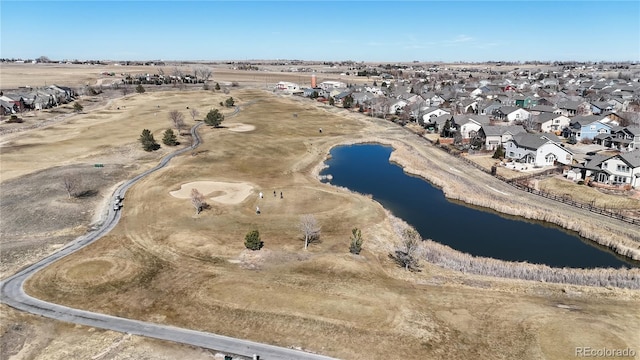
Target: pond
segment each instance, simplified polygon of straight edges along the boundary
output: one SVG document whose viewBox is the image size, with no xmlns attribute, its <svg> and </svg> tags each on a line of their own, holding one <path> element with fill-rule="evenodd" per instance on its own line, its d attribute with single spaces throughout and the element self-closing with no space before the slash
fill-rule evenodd
<svg viewBox="0 0 640 360">
<path fill-rule="evenodd" d="M 472 207 L 447 200 L 442 191 L 423 179 L 406 174 L 398 165 L 388 162 L 392 147 L 373 144 L 356 145 L 335 147 L 330 153 L 332 157 L 325 163 L 329 166 L 320 175 L 332 175 L 330 183 L 364 194 L 371 194 L 373 199 L 415 228 L 422 236 L 449 246 L 459 251 L 476 256 L 490 257 L 510 261 L 524 261 L 556 267 L 589 268 L 606 267 L 616 268 L 638 266 L 636 262 L 627 259 L 572 232 L 550 223 L 526 220 L 512 216 L 505 216 L 488 209 Z"/>
</svg>

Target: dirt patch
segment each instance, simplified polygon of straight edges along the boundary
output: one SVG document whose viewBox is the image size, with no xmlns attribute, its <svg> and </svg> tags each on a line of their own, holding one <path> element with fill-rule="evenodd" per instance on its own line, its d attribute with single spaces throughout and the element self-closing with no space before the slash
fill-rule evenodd
<svg viewBox="0 0 640 360">
<path fill-rule="evenodd" d="M 225 123 L 225 127 L 234 132 L 247 132 L 255 130 L 255 126 L 253 125 L 246 124 L 240 123 Z"/>
</svg>

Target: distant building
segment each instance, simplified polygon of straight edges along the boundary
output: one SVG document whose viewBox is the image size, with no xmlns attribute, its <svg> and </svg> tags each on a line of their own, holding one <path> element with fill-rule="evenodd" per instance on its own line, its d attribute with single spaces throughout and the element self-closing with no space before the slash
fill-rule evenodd
<svg viewBox="0 0 640 360">
<path fill-rule="evenodd" d="M 275 88 L 276 90 L 285 91 L 299 91 L 300 89 L 299 85 L 294 83 L 281 81 L 276 84 Z"/>
</svg>

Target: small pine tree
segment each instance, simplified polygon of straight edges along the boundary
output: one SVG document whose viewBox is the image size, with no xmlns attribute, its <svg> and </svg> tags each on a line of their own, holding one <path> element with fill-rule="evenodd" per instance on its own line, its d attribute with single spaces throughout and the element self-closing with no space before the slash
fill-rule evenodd
<svg viewBox="0 0 640 360">
<path fill-rule="evenodd" d="M 142 144 L 144 150 L 147 151 L 152 151 L 156 150 L 160 148 L 160 146 L 155 140 L 153 136 L 149 130 L 148 129 L 144 129 L 139 139 Z"/>
<path fill-rule="evenodd" d="M 206 116 L 204 120 L 205 124 L 215 127 L 221 126 L 220 125 L 224 119 L 224 115 L 223 115 L 216 109 L 212 109 L 214 110 L 209 111 Z"/>
<path fill-rule="evenodd" d="M 215 90 L 220 90 L 221 88 L 218 82 L 217 84 L 216 82 L 215 86 Z"/>
<path fill-rule="evenodd" d="M 172 129 L 168 129 L 164 132 L 162 141 L 165 145 L 170 146 L 174 146 L 178 145 L 178 143 L 177 138 Z"/>
<path fill-rule="evenodd" d="M 79 113 L 79 112 L 83 111 L 83 107 L 79 102 L 75 102 L 73 106 L 74 111 Z"/>
<path fill-rule="evenodd" d="M 136 88 L 136 92 L 142 94 L 140 93 L 144 93 L 146 91 L 144 87 L 143 88 L 142 84 L 138 84 L 138 86 Z"/>
<path fill-rule="evenodd" d="M 357 228 L 353 228 L 352 230 L 352 234 L 350 243 L 350 247 L 349 249 L 350 253 L 358 255 L 361 251 L 362 249 L 362 245 L 364 240 L 362 238 L 361 230 Z"/>
<path fill-rule="evenodd" d="M 505 154 L 504 149 L 500 144 L 496 149 L 492 157 L 492 158 L 497 159 L 503 158 Z"/>
<path fill-rule="evenodd" d="M 244 243 L 247 249 L 254 250 L 259 250 L 263 247 L 264 243 L 261 241 L 259 231 L 257 230 L 252 230 L 246 234 Z"/>
<path fill-rule="evenodd" d="M 228 107 L 233 107 L 235 102 L 233 98 L 231 97 L 229 97 L 229 98 L 225 100 L 225 106 Z"/>
</svg>

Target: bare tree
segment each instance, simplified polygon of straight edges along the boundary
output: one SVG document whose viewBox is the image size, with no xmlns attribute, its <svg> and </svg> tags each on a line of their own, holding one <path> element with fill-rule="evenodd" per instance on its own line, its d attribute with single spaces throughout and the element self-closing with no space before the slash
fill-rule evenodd
<svg viewBox="0 0 640 360">
<path fill-rule="evenodd" d="M 192 205 L 195 207 L 196 211 L 196 215 L 200 213 L 206 205 L 205 198 L 203 194 L 199 192 L 196 188 L 192 188 L 190 196 Z"/>
<path fill-rule="evenodd" d="M 213 72 L 210 68 L 206 67 L 200 67 L 195 69 L 195 75 L 205 83 L 210 79 L 213 73 Z"/>
<path fill-rule="evenodd" d="M 400 243 L 396 245 L 393 253 L 389 255 L 392 258 L 401 266 L 407 270 L 416 271 L 419 269 L 419 257 L 422 244 L 422 240 L 420 235 L 414 228 L 408 227 L 402 231 L 401 236 Z"/>
<path fill-rule="evenodd" d="M 177 110 L 174 110 L 169 113 L 169 117 L 172 123 L 176 128 L 176 130 L 177 128 L 179 135 L 181 130 L 185 125 L 184 120 L 184 116 L 181 112 Z"/>
<path fill-rule="evenodd" d="M 200 115 L 199 114 L 198 110 L 194 108 L 191 108 L 189 112 L 191 116 L 193 121 L 195 121 L 196 116 Z"/>
<path fill-rule="evenodd" d="M 63 178 L 62 184 L 64 189 L 67 193 L 68 194 L 68 198 L 75 197 L 78 189 L 80 185 L 80 181 L 79 177 L 71 175 L 65 175 Z"/>
<path fill-rule="evenodd" d="M 299 228 L 302 234 L 304 241 L 304 246 L 305 250 L 307 249 L 309 244 L 319 240 L 320 236 L 321 229 L 315 217 L 311 214 L 301 215 L 300 221 Z"/>
</svg>

